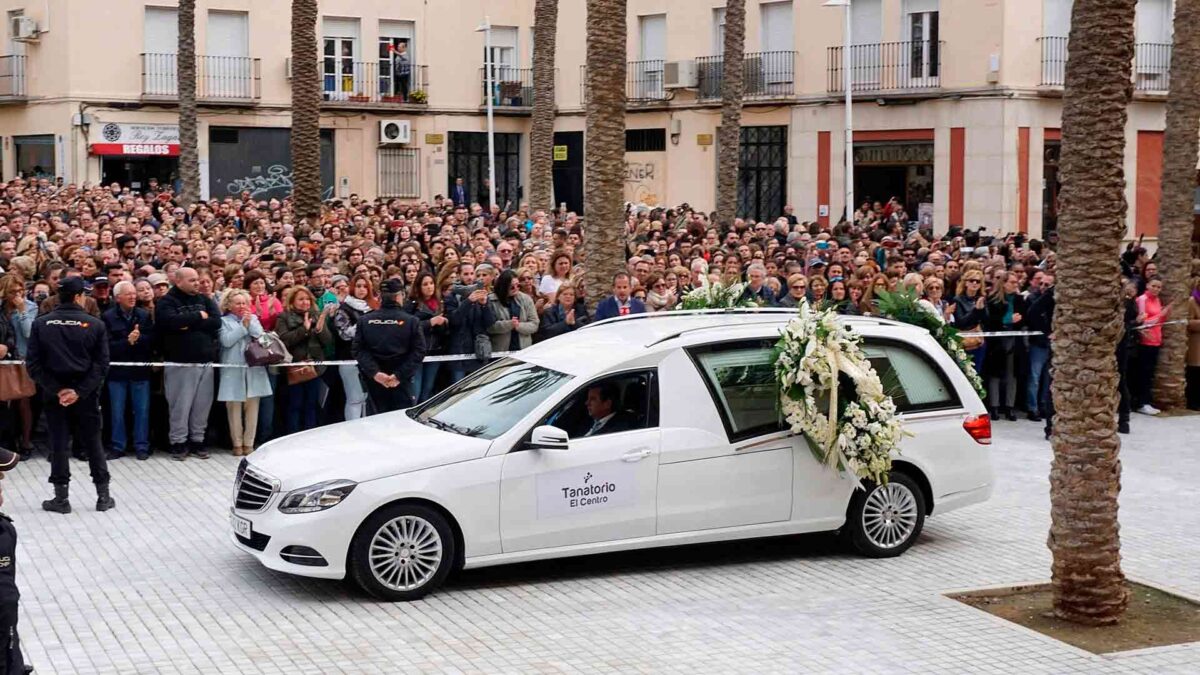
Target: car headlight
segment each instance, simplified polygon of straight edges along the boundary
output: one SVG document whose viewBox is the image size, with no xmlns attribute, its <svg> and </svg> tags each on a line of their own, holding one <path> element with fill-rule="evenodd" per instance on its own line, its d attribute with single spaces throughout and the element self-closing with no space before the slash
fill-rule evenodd
<svg viewBox="0 0 1200 675">
<path fill-rule="evenodd" d="M 281 501 L 278 508 L 281 512 L 290 514 L 315 512 L 327 509 L 337 505 L 354 490 L 357 483 L 347 480 L 332 480 L 301 488 L 289 492 Z"/>
</svg>

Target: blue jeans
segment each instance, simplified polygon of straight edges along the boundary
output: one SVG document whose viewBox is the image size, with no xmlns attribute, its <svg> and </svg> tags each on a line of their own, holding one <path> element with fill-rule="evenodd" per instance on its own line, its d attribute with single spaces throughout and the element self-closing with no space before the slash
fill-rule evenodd
<svg viewBox="0 0 1200 675">
<path fill-rule="evenodd" d="M 133 448 L 136 453 L 143 454 L 149 452 L 149 428 L 150 384 L 149 380 L 135 381 L 137 380 L 121 381 L 108 380 L 107 384 L 111 409 L 111 431 L 112 451 L 120 453 L 127 449 L 126 412 L 127 397 L 131 401 L 133 416 Z"/>
<path fill-rule="evenodd" d="M 972 352 L 967 353 L 971 357 L 974 368 L 981 378 L 985 377 L 984 372 L 984 365 L 986 353 L 986 343 Z"/>
<path fill-rule="evenodd" d="M 415 372 L 410 389 L 415 404 L 425 401 L 432 395 L 436 380 L 440 367 L 440 362 L 424 362 Z"/>
<path fill-rule="evenodd" d="M 289 434 L 317 427 L 321 386 L 321 381 L 319 377 L 296 385 L 289 385 L 288 390 L 287 430 Z"/>
<path fill-rule="evenodd" d="M 1030 413 L 1040 414 L 1041 410 L 1040 403 L 1042 399 L 1043 391 L 1048 389 L 1049 379 L 1047 370 L 1050 356 L 1050 347 L 1031 344 L 1028 349 L 1030 371 L 1026 389 L 1027 409 Z"/>
</svg>

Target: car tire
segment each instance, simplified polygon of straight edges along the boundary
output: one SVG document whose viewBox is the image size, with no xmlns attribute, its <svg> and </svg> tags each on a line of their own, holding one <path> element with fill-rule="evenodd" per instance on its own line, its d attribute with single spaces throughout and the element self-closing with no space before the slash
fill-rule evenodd
<svg viewBox="0 0 1200 675">
<path fill-rule="evenodd" d="M 359 528 L 351 543 L 348 562 L 348 578 L 361 589 L 379 599 L 392 602 L 416 600 L 432 592 L 444 582 L 456 560 L 455 542 L 450 524 L 440 512 L 420 504 L 398 504 L 383 508 L 367 518 Z"/>
<path fill-rule="evenodd" d="M 891 472 L 888 483 L 880 485 L 864 480 L 863 490 L 855 490 L 849 504 L 846 523 L 842 529 L 842 537 L 855 551 L 867 557 L 876 558 L 896 557 L 907 550 L 916 540 L 923 528 L 925 517 L 925 500 L 922 490 L 913 479 L 903 473 Z"/>
</svg>

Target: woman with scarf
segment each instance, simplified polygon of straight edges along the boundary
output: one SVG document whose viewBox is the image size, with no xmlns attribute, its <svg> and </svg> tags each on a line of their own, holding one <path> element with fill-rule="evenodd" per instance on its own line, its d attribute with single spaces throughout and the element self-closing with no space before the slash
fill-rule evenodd
<svg viewBox="0 0 1200 675">
<path fill-rule="evenodd" d="M 377 308 L 379 304 L 369 277 L 361 273 L 355 275 L 350 281 L 346 295 L 338 299 L 337 311 L 333 315 L 335 360 L 354 360 L 352 345 L 360 316 Z M 365 417 L 366 410 L 367 395 L 360 378 L 358 366 L 352 363 L 338 366 L 338 370 L 345 392 L 344 419 L 348 421 Z"/>
</svg>

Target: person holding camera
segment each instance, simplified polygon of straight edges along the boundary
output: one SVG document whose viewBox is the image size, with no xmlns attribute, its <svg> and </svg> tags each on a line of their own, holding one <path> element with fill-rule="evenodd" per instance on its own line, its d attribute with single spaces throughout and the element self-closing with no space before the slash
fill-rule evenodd
<svg viewBox="0 0 1200 675">
<path fill-rule="evenodd" d="M 483 365 L 490 354 L 491 342 L 486 330 L 495 320 L 488 303 L 489 290 L 485 281 L 462 285 L 452 285 L 443 298 L 443 314 L 450 319 L 446 350 L 446 355 L 468 355 L 476 358 L 448 361 L 447 366 L 450 373 L 450 384 L 455 383 Z M 490 269 L 490 265 L 481 265 Z M 465 263 L 460 269 L 466 268 Z"/>
</svg>

